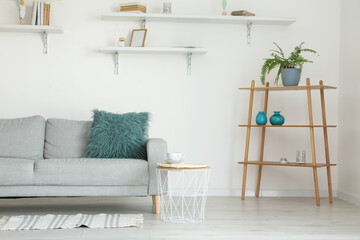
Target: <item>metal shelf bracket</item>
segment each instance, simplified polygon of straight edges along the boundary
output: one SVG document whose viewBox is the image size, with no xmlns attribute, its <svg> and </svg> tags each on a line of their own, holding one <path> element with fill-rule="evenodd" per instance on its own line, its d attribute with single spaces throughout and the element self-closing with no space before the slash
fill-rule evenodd
<svg viewBox="0 0 360 240">
<path fill-rule="evenodd" d="M 188 55 L 188 59 L 187 74 L 189 76 L 191 76 L 192 60 L 192 52 L 189 52 Z"/>
<path fill-rule="evenodd" d="M 114 53 L 115 59 L 115 75 L 118 75 L 119 71 L 119 53 L 117 52 Z"/>
<path fill-rule="evenodd" d="M 48 54 L 48 33 L 45 31 L 43 31 L 43 54 L 46 55 Z"/>
<path fill-rule="evenodd" d="M 248 22 L 247 25 L 247 44 L 250 45 L 251 45 L 251 28 L 253 23 L 252 22 Z"/>
</svg>

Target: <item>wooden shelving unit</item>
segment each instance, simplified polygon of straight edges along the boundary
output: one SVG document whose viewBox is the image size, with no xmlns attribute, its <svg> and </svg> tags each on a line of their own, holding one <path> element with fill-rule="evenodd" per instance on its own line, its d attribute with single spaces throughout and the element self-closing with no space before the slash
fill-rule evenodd
<svg viewBox="0 0 360 240">
<path fill-rule="evenodd" d="M 48 33 L 62 34 L 64 31 L 62 27 L 56 26 L 50 26 L 30 25 L 10 24 L 0 24 L 0 32 L 4 32 L 25 33 L 42 33 L 43 35 L 43 51 L 44 55 L 47 55 L 48 51 Z"/>
<path fill-rule="evenodd" d="M 307 167 L 313 169 L 314 182 L 316 199 L 316 204 L 320 206 L 320 200 L 318 183 L 317 168 L 326 167 L 327 171 L 327 175 L 329 196 L 329 202 L 333 203 L 331 176 L 331 166 L 336 166 L 336 164 L 331 164 L 330 161 L 327 128 L 337 127 L 334 125 L 327 125 L 326 118 L 324 91 L 326 89 L 337 89 L 334 87 L 323 85 L 323 81 L 319 81 L 319 85 L 310 85 L 310 81 L 309 77 L 306 81 L 306 86 L 282 87 L 269 87 L 269 83 L 266 83 L 266 87 L 255 87 L 255 81 L 252 81 L 250 88 L 238 88 L 241 90 L 250 90 L 250 95 L 248 119 L 248 123 L 245 125 L 238 125 L 238 127 L 246 127 L 247 129 L 245 151 L 244 161 L 237 163 L 244 165 L 243 172 L 243 178 L 241 199 L 245 200 L 245 194 L 247 171 L 247 165 L 259 165 L 256 192 L 256 197 L 259 197 L 261 179 L 262 169 L 263 166 L 301 167 Z M 264 109 L 265 115 L 267 111 L 269 91 L 286 91 L 289 90 L 302 90 L 307 92 L 307 96 L 309 120 L 309 125 L 255 125 L 251 124 L 254 93 L 256 91 L 261 91 L 265 92 Z M 294 162 L 290 162 L 286 164 L 281 164 L 280 162 L 270 161 L 264 161 L 264 149 L 266 129 L 270 127 L 273 128 L 287 128 L 291 127 L 300 128 L 310 128 L 311 152 L 312 163 L 299 164 Z M 249 152 L 250 133 L 252 127 L 262 127 L 260 153 L 259 160 L 255 161 L 248 161 Z M 315 145 L 314 128 L 322 128 L 324 136 L 325 156 L 325 163 L 317 163 L 315 151 Z M 322 115 L 322 125 L 314 125 L 313 121 L 312 102 L 311 95 L 311 90 L 319 90 L 320 92 Z"/>
</svg>

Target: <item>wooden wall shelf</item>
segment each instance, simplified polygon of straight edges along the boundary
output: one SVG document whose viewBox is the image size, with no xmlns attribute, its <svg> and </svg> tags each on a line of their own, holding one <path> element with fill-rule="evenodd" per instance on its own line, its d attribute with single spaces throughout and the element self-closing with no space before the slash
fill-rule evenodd
<svg viewBox="0 0 360 240">
<path fill-rule="evenodd" d="M 243 170 L 243 177 L 241 198 L 245 200 L 245 194 L 247 171 L 247 165 L 259 165 L 256 192 L 256 197 L 259 197 L 262 169 L 263 166 L 301 167 L 313 168 L 316 203 L 319 207 L 320 203 L 319 188 L 318 183 L 317 168 L 326 167 L 327 173 L 329 196 L 329 203 L 333 202 L 331 178 L 331 171 L 330 167 L 337 165 L 335 164 L 331 164 L 329 152 L 327 128 L 333 128 L 337 126 L 333 125 L 327 125 L 326 118 L 325 106 L 324 89 L 336 89 L 336 87 L 327 86 L 323 85 L 323 81 L 319 81 L 319 85 L 310 85 L 310 79 L 306 79 L 306 86 L 282 87 L 270 87 L 268 82 L 265 87 L 255 87 L 255 81 L 252 81 L 250 88 L 238 88 L 241 90 L 250 90 L 250 97 L 249 106 L 248 121 L 246 125 L 238 125 L 238 127 L 247 127 L 244 162 L 238 162 L 238 164 L 244 165 Z M 286 91 L 288 90 L 306 90 L 307 96 L 309 119 L 309 124 L 303 125 L 256 125 L 252 124 L 252 113 L 254 94 L 255 91 L 262 91 L 265 93 L 264 104 L 264 113 L 267 113 L 269 91 Z M 273 161 L 264 161 L 264 151 L 266 128 L 289 128 L 291 127 L 300 128 L 309 128 L 310 132 L 311 150 L 311 155 L 312 163 L 299 164 L 294 162 L 283 164 L 279 162 Z M 260 155 L 258 161 L 248 161 L 249 154 L 250 136 L 251 130 L 254 126 L 262 129 L 261 138 Z M 325 158 L 325 163 L 316 163 L 314 128 L 322 128 L 324 136 Z M 313 121 L 312 102 L 311 95 L 311 90 L 320 90 L 320 95 L 322 114 L 322 125 L 314 125 Z"/>
</svg>

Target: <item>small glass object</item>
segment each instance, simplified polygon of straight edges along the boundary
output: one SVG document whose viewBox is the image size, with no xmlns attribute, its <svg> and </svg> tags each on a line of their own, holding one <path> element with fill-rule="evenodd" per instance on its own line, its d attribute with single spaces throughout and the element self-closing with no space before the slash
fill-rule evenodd
<svg viewBox="0 0 360 240">
<path fill-rule="evenodd" d="M 171 14 L 172 12 L 172 3 L 170 2 L 164 2 L 163 5 L 163 13 L 166 14 Z"/>
<path fill-rule="evenodd" d="M 124 37 L 120 37 L 118 43 L 118 47 L 125 47 L 125 38 Z"/>
<path fill-rule="evenodd" d="M 281 158 L 280 161 L 281 164 L 287 164 L 288 162 L 287 158 Z"/>
<path fill-rule="evenodd" d="M 296 163 L 301 164 L 307 163 L 306 162 L 306 151 L 304 150 L 297 150 L 296 153 Z"/>
<path fill-rule="evenodd" d="M 222 8 L 223 10 L 222 15 L 225 16 L 227 15 L 226 8 L 227 4 L 227 0 L 222 0 Z"/>
</svg>

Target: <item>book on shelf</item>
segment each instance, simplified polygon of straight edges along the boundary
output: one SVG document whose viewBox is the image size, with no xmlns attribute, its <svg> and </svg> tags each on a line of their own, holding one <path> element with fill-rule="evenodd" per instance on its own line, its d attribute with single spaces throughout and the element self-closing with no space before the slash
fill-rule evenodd
<svg viewBox="0 0 360 240">
<path fill-rule="evenodd" d="M 44 2 L 41 2 L 40 5 L 40 25 L 44 25 Z"/>
<path fill-rule="evenodd" d="M 36 19 L 37 7 L 37 3 L 35 0 L 33 3 L 32 18 L 31 26 L 32 25 L 36 25 Z"/>
<path fill-rule="evenodd" d="M 133 10 L 131 11 L 122 11 L 120 12 L 133 13 L 146 13 L 146 12 L 138 10 Z"/>
<path fill-rule="evenodd" d="M 146 7 L 138 6 L 132 6 L 130 7 L 120 7 L 120 11 L 125 10 L 145 10 L 145 12 L 147 8 Z"/>
<path fill-rule="evenodd" d="M 231 14 L 233 16 L 255 16 L 255 14 L 246 10 L 241 10 L 239 11 L 232 11 Z"/>
<path fill-rule="evenodd" d="M 48 2 L 47 7 L 48 11 L 47 20 L 47 25 L 50 25 L 50 6 L 51 6 Z"/>
<path fill-rule="evenodd" d="M 120 4 L 120 11 L 123 12 L 141 12 L 146 13 L 147 7 L 148 6 L 144 3 L 140 2 L 127 2 L 129 3 L 124 3 Z"/>
<path fill-rule="evenodd" d="M 50 4 L 42 1 L 34 1 L 33 5 L 32 18 L 31 24 L 34 25 L 49 25 L 50 21 Z"/>
<path fill-rule="evenodd" d="M 139 11 L 145 13 L 146 13 L 147 8 L 142 6 L 136 5 L 136 6 L 120 7 L 120 11 L 122 12 L 126 12 Z"/>
<path fill-rule="evenodd" d="M 127 2 L 129 3 L 124 3 L 120 4 L 120 7 L 135 6 L 142 6 L 146 8 L 147 6 L 145 3 L 141 2 Z"/>
<path fill-rule="evenodd" d="M 41 20 L 40 22 L 41 14 L 40 16 L 41 11 L 40 6 L 41 5 L 40 2 L 37 2 L 37 16 L 36 25 L 41 25 Z"/>
</svg>

